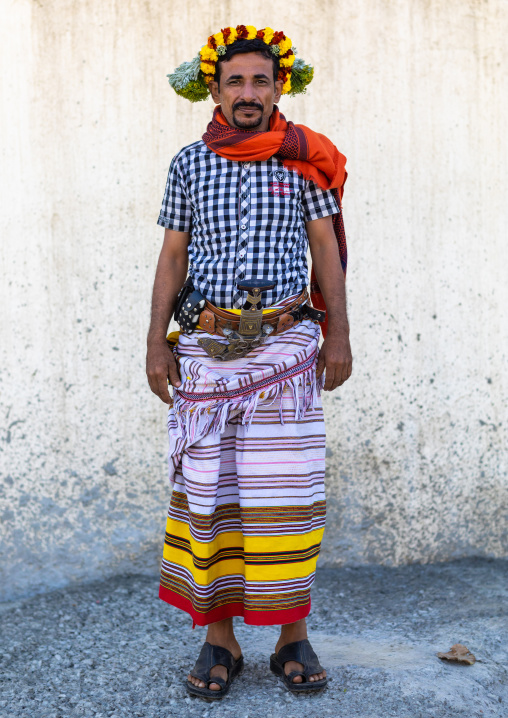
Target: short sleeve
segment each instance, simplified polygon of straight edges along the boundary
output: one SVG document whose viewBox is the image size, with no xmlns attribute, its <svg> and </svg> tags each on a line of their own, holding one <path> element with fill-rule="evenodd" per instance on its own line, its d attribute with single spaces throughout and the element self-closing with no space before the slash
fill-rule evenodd
<svg viewBox="0 0 508 718">
<path fill-rule="evenodd" d="M 336 201 L 332 190 L 322 190 L 313 181 L 308 181 L 306 189 L 302 197 L 302 204 L 306 221 L 310 221 L 338 213 L 341 211 Z"/>
<path fill-rule="evenodd" d="M 178 154 L 173 159 L 170 166 L 167 179 L 162 205 L 157 224 L 166 228 L 182 232 L 188 232 L 191 228 L 192 213 L 186 186 L 182 174 L 180 164 L 180 158 Z"/>
</svg>

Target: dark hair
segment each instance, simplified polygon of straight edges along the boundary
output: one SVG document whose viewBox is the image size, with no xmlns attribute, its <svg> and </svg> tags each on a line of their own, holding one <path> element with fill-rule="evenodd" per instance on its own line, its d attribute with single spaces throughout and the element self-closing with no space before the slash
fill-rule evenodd
<svg viewBox="0 0 508 718">
<path fill-rule="evenodd" d="M 226 46 L 226 54 L 219 55 L 216 67 L 214 79 L 220 86 L 221 64 L 228 61 L 236 54 L 259 53 L 268 59 L 272 60 L 273 64 L 273 75 L 274 83 L 277 81 L 280 67 L 279 59 L 278 55 L 273 54 L 268 45 L 261 38 L 257 38 L 250 40 L 243 39 L 235 41 L 233 44 Z"/>
</svg>

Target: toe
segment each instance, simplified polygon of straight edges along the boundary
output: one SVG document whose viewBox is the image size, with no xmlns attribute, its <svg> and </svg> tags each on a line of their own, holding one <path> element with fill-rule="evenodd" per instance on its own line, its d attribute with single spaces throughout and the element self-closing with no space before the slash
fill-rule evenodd
<svg viewBox="0 0 508 718">
<path fill-rule="evenodd" d="M 302 677 L 300 676 L 295 676 L 293 679 L 293 683 L 301 683 L 302 681 Z"/>
<path fill-rule="evenodd" d="M 209 686 L 210 689 L 216 691 L 220 690 L 221 688 L 221 686 L 216 683 L 210 683 Z"/>
<path fill-rule="evenodd" d="M 312 682 L 319 681 L 325 678 L 326 676 L 326 671 L 324 671 L 318 674 L 314 674 L 308 679 Z"/>
</svg>

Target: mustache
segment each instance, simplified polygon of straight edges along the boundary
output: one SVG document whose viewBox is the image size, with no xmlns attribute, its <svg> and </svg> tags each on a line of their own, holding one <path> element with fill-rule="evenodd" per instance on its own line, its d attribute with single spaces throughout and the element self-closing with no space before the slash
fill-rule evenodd
<svg viewBox="0 0 508 718">
<path fill-rule="evenodd" d="M 261 111 L 263 110 L 263 106 L 259 103 L 253 102 L 249 102 L 237 101 L 239 102 L 233 104 L 233 111 L 235 111 L 242 108 L 256 108 L 260 110 Z"/>
</svg>

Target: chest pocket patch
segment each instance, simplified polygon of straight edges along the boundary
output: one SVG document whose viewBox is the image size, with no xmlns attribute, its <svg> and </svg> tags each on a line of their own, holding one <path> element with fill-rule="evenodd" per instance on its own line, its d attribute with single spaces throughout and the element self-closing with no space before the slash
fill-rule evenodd
<svg viewBox="0 0 508 718">
<path fill-rule="evenodd" d="M 276 169 L 271 172 L 272 180 L 269 184 L 269 191 L 272 196 L 280 197 L 291 196 L 292 190 L 289 180 L 288 172 L 284 169 Z"/>
</svg>

